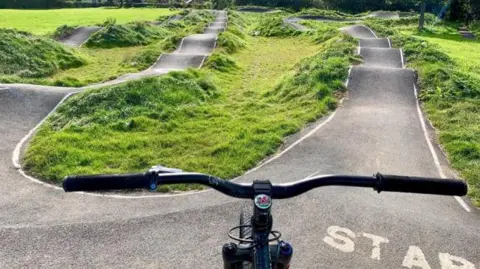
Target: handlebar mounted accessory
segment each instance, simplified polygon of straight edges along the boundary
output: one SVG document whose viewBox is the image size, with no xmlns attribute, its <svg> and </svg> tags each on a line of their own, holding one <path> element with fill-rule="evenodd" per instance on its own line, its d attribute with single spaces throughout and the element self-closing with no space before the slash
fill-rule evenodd
<svg viewBox="0 0 480 269">
<path fill-rule="evenodd" d="M 163 167 L 165 166 L 159 165 L 155 165 L 157 166 L 153 166 L 148 170 L 147 175 L 149 175 L 150 180 L 149 189 L 152 192 L 156 190 L 158 186 L 157 177 L 158 174 L 175 173 L 179 173 L 183 172 L 183 170 L 175 168 Z"/>
<path fill-rule="evenodd" d="M 374 189 L 375 190 L 379 193 L 382 191 L 383 183 L 383 179 L 384 181 L 383 175 L 381 173 L 377 172 L 374 176 L 376 179 L 377 180 Z"/>
</svg>

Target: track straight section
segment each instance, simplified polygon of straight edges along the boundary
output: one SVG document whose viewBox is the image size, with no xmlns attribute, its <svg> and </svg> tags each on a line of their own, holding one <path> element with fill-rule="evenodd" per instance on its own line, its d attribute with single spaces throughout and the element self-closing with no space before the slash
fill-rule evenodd
<svg viewBox="0 0 480 269">
<path fill-rule="evenodd" d="M 431 142 L 425 126 L 425 120 L 420 108 L 417 93 L 417 89 L 415 85 L 416 81 L 413 70 L 405 69 L 405 65 L 402 48 L 392 48 L 390 39 L 386 38 L 378 38 L 372 30 L 364 26 L 353 26 L 341 29 L 345 32 L 355 37 L 360 38 L 358 54 L 362 56 L 364 62 L 362 66 L 354 67 L 348 77 L 357 77 L 357 80 L 369 81 L 370 85 L 378 85 L 378 87 L 370 87 L 368 91 L 385 91 L 384 85 L 377 83 L 383 79 L 378 77 L 379 73 L 389 77 L 388 81 L 391 83 L 395 81 L 402 81 L 406 83 L 405 89 L 409 89 L 408 84 L 413 85 L 414 95 L 419 118 L 427 144 L 432 155 L 433 161 L 438 171 L 438 177 L 446 178 Z M 466 211 L 471 212 L 467 204 L 460 197 L 454 197 Z M 357 89 L 348 87 L 350 91 L 354 91 Z M 389 82 L 385 82 L 387 86 Z M 371 35 L 367 32 L 370 31 Z"/>
<path fill-rule="evenodd" d="M 0 232 L 0 268 L 206 268 L 221 267 L 220 247 L 227 237 L 222 233 L 236 224 L 244 201 L 237 201 L 211 190 L 182 196 L 175 195 L 146 199 L 142 197 L 119 199 L 74 193 L 70 194 L 28 182 L 12 164 L 11 156 L 18 142 L 51 111 L 66 94 L 77 89 L 15 85 L 0 85 L 8 89 L 0 90 Z M 386 193 L 379 195 L 371 190 L 329 187 L 315 190 L 293 199 L 274 201 L 274 227 L 282 232 L 295 248 L 292 268 L 377 268 L 388 269 L 411 268 L 451 269 L 458 268 L 479 269 L 480 230 L 478 214 L 465 212 L 452 198 L 429 195 L 417 195 Z M 318 174 L 342 173 L 367 175 L 379 171 L 392 174 L 438 177 L 438 172 L 428 145 L 413 89 L 415 74 L 413 70 L 400 68 L 402 54 L 391 48 L 387 39 L 376 39 L 370 30 L 362 25 L 344 30 L 360 38 L 360 54 L 364 56 L 365 64 L 351 68 L 347 87 L 349 91 L 341 107 L 273 158 L 237 179 L 238 182 L 250 182 L 256 179 L 268 179 L 276 183 L 287 182 Z M 180 53 L 190 42 L 202 44 L 208 36 L 183 40 L 182 48 L 172 54 L 183 54 L 182 63 L 174 67 L 198 64 L 200 57 L 190 61 L 185 58 L 192 53 Z M 387 59 L 376 59 L 376 53 L 380 53 Z M 449 171 L 444 169 L 445 176 L 450 177 Z M 438 155 L 439 162 L 443 163 L 442 155 Z M 225 13 L 216 16 L 225 19 Z M 170 58 L 162 56 L 159 62 Z"/>
</svg>

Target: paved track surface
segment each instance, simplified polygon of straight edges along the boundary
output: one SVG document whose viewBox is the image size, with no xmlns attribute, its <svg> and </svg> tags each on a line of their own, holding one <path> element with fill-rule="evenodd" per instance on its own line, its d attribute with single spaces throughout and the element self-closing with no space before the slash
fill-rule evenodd
<svg viewBox="0 0 480 269">
<path fill-rule="evenodd" d="M 121 199 L 74 193 L 66 194 L 59 190 L 33 183 L 21 176 L 12 164 L 11 157 L 16 144 L 32 128 L 47 115 L 64 95 L 73 89 L 26 88 L 22 85 L 12 85 L 0 92 L 0 133 L 2 137 L 0 144 L 0 243 L 0 268 L 221 268 L 220 246 L 227 241 L 226 231 L 238 222 L 238 212 L 245 203 L 211 191 L 178 196 L 136 199 Z M 440 266 L 439 253 L 448 253 L 480 265 L 480 238 L 479 213 L 475 210 L 468 214 L 452 197 L 383 193 L 379 195 L 370 190 L 349 188 L 331 187 L 315 190 L 294 199 L 274 201 L 274 228 L 279 229 L 294 244 L 295 252 L 291 268 L 401 268 L 410 245 L 420 247 L 430 268 L 463 268 L 450 266 Z M 341 173 L 350 174 L 372 174 L 376 171 L 423 176 L 438 176 L 438 170 L 432 159 L 417 110 L 413 87 L 415 76 L 413 70 L 390 67 L 398 65 L 396 56 L 389 55 L 384 67 L 373 57 L 365 59 L 364 65 L 352 68 L 348 85 L 349 93 L 341 108 L 323 126 L 324 118 L 313 127 L 322 126 L 288 151 L 259 168 L 239 178 L 240 183 L 266 177 L 274 182 L 286 182 L 307 177 L 313 174 Z M 339 250 L 322 241 L 328 228 L 332 226 L 348 227 L 353 243 Z M 374 38 L 373 33 L 358 26 L 343 30 L 363 38 Z M 372 240 L 367 238 L 370 233 L 390 240 L 372 253 Z M 441 156 L 439 161 L 448 177 L 452 175 Z M 361 44 L 386 44 L 382 41 L 374 42 L 364 40 Z M 392 55 L 397 51 L 388 50 Z"/>
<path fill-rule="evenodd" d="M 166 53 L 161 55 L 159 60 L 151 69 L 185 69 L 193 66 L 197 67 L 201 66 L 206 56 L 204 55 L 195 55 L 175 53 L 168 54 Z"/>
<path fill-rule="evenodd" d="M 63 43 L 63 44 L 75 47 L 79 47 L 88 40 L 90 36 L 101 29 L 103 28 L 101 27 L 95 27 L 91 26 L 93 27 L 80 27 L 74 30 L 72 34 L 67 36 L 60 39 L 59 42 Z"/>
<path fill-rule="evenodd" d="M 461 27 L 459 30 L 459 34 L 463 37 L 467 39 L 476 39 L 475 35 L 471 32 L 465 27 Z"/>
<path fill-rule="evenodd" d="M 113 80 L 74 89 L 59 87 L 43 86 L 27 84 L 0 84 L 0 89 L 3 88 L 8 89 L 12 87 L 19 90 L 26 89 L 36 89 L 40 90 L 47 89 L 62 89 L 72 92 L 76 92 L 88 89 L 96 88 L 118 84 L 142 78 L 162 75 L 172 70 L 176 70 L 190 68 L 200 68 L 208 55 L 213 52 L 216 45 L 217 33 L 206 33 L 204 34 L 195 34 L 184 38 L 179 45 L 179 48 L 173 53 L 169 54 L 165 54 L 165 57 L 160 56 L 152 66 L 146 70 L 136 73 L 126 74 Z M 222 11 L 215 11 L 216 19 L 214 23 L 221 23 L 226 26 L 227 18 L 226 12 Z M 179 15 L 175 15 L 169 20 L 178 20 L 183 17 Z"/>
<path fill-rule="evenodd" d="M 211 26 L 209 26 L 205 28 L 204 33 L 207 34 L 218 34 L 219 32 L 223 32 L 225 28 L 226 27 Z"/>
</svg>

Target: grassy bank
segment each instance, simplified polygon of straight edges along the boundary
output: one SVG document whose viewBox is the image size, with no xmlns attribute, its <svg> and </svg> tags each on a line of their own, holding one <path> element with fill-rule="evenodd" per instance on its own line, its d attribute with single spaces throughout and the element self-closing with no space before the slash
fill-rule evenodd
<svg viewBox="0 0 480 269">
<path fill-rule="evenodd" d="M 244 36 L 246 46 L 229 55 L 217 54 L 217 60 L 210 60 L 205 70 L 175 73 L 162 77 L 142 80 L 126 84 L 82 93 L 68 100 L 40 129 L 26 152 L 23 164 L 29 173 L 49 181 L 58 182 L 67 174 L 142 171 L 152 165 L 158 164 L 217 175 L 223 178 L 235 177 L 256 164 L 269 154 L 273 154 L 282 142 L 284 137 L 297 131 L 305 124 L 326 113 L 336 105 L 335 92 L 343 90 L 341 82 L 346 78 L 351 55 L 356 43 L 339 35 L 324 43 L 318 45 L 308 36 L 280 38 Z M 185 186 L 168 186 L 161 190 L 166 192 L 172 188 L 186 190 Z M 300 58 L 310 55 L 299 63 Z"/>
<path fill-rule="evenodd" d="M 74 9 L 63 9 L 41 10 L 10 10 L 8 9 L 0 10 L 0 28 L 12 28 L 29 32 L 38 35 L 44 35 L 55 32 L 56 28 L 68 22 L 69 25 L 75 25 L 84 26 L 101 24 L 108 18 L 115 18 L 118 24 L 122 24 L 138 20 L 147 21 L 154 21 L 160 16 L 165 16 L 172 15 L 178 12 L 167 9 L 159 8 L 136 8 L 128 9 L 106 8 L 79 8 Z"/>
<path fill-rule="evenodd" d="M 127 73 L 137 72 L 145 69 L 152 65 L 158 58 L 160 54 L 174 50 L 181 39 L 185 36 L 202 31 L 204 26 L 214 18 L 211 12 L 201 10 L 192 12 L 183 19 L 174 23 L 167 23 L 161 26 L 154 26 L 139 22 L 122 25 L 111 23 L 104 29 L 94 34 L 86 46 L 76 49 L 67 48 L 58 43 L 51 40 L 46 41 L 67 51 L 75 51 L 74 55 L 81 55 L 83 65 L 71 65 L 64 68 L 57 68 L 52 72 L 46 73 L 33 77 L 13 75 L 5 76 L 0 75 L 0 82 L 7 82 L 12 83 L 16 82 L 38 84 L 62 86 L 72 86 L 76 87 L 114 79 Z M 21 57 L 27 58 L 32 57 L 34 49 L 31 43 L 25 37 L 22 43 L 25 50 Z M 19 60 L 17 64 L 20 68 L 28 62 Z M 45 63 L 51 65 L 56 65 L 46 58 Z M 11 47 L 7 39 L 1 43 Z"/>
<path fill-rule="evenodd" d="M 469 184 L 470 194 L 477 206 L 480 206 L 480 76 L 478 72 L 480 65 L 480 40 L 467 40 L 461 37 L 457 32 L 458 25 L 441 23 L 431 20 L 426 29 L 422 31 L 416 30 L 415 19 L 410 21 L 390 22 L 388 24 L 397 23 L 402 25 L 386 25 L 387 23 L 378 21 L 372 21 L 368 24 L 381 34 L 391 36 L 394 47 L 403 47 L 408 65 L 418 71 L 421 88 L 421 98 L 423 107 L 429 119 L 437 130 L 438 138 L 451 164 Z"/>
</svg>

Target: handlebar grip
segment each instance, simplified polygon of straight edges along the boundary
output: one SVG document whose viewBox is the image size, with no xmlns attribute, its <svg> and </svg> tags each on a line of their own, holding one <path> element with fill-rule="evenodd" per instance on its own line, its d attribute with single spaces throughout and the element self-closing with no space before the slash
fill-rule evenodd
<svg viewBox="0 0 480 269">
<path fill-rule="evenodd" d="M 376 188 L 377 191 L 409 192 L 414 193 L 433 194 L 442 195 L 463 196 L 467 194 L 468 188 L 465 182 L 459 180 L 451 179 L 430 178 L 389 175 L 384 175 L 376 174 L 379 183 Z"/>
<path fill-rule="evenodd" d="M 98 175 L 76 176 L 68 176 L 64 178 L 63 185 L 64 192 L 85 191 L 117 190 L 130 189 L 138 189 L 143 188 L 147 189 L 150 185 L 152 174 L 150 173 L 141 173 L 139 174 L 126 174 L 116 175 L 112 174 L 108 175 Z"/>
</svg>

